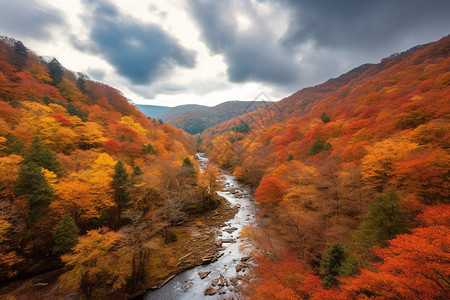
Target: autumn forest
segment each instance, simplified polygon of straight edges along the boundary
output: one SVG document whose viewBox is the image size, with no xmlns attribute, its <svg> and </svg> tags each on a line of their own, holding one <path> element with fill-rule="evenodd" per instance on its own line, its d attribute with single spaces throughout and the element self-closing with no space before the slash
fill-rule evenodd
<svg viewBox="0 0 450 300">
<path fill-rule="evenodd" d="M 0 299 L 132 299 L 152 288 L 160 287 L 175 275 L 202 264 L 208 255 L 217 260 L 222 254 L 210 254 L 209 248 L 226 253 L 215 231 L 232 218 L 239 208 L 220 196 L 224 174 L 234 177 L 254 195 L 255 219 L 238 233 L 248 270 L 232 280 L 235 299 L 448 299 L 450 292 L 450 35 L 438 41 L 387 57 L 377 64 L 366 64 L 319 85 L 303 89 L 281 100 L 236 113 L 237 106 L 222 114 L 194 112 L 202 126 L 178 117 L 176 121 L 193 129 L 188 132 L 142 113 L 119 90 L 64 67 L 56 58 L 41 57 L 18 40 L 6 37 L 0 38 Z M 208 162 L 199 160 L 198 152 L 208 157 Z M 232 117 L 221 119 L 228 112 Z"/>
</svg>

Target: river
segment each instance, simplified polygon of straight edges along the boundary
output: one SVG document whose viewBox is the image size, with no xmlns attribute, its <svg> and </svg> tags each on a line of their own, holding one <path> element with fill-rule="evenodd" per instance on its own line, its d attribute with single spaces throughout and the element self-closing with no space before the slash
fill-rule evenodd
<svg viewBox="0 0 450 300">
<path fill-rule="evenodd" d="M 244 243 L 239 237 L 242 228 L 254 221 L 255 207 L 250 189 L 239 183 L 234 176 L 224 174 L 220 176 L 223 186 L 223 190 L 217 193 L 226 199 L 233 205 L 238 207 L 239 211 L 232 219 L 227 222 L 225 227 L 215 229 L 221 234 L 217 234 L 216 240 L 234 239 L 235 243 L 223 243 L 224 249 L 219 252 L 222 256 L 216 261 L 207 265 L 202 265 L 186 271 L 179 274 L 159 289 L 147 291 L 142 298 L 147 300 L 204 299 L 239 299 L 239 292 L 234 288 L 239 281 L 239 275 L 244 275 L 248 270 L 245 266 L 248 262 L 248 257 L 244 250 L 239 249 Z M 196 156 L 200 163 L 202 169 L 207 162 L 207 158 L 200 153 Z M 205 296 L 204 292 L 211 287 L 218 293 L 213 295 Z M 204 279 L 200 279 L 199 272 L 210 272 Z M 244 266 L 244 268 L 238 272 L 236 266 Z M 214 280 L 217 284 L 212 286 Z"/>
</svg>

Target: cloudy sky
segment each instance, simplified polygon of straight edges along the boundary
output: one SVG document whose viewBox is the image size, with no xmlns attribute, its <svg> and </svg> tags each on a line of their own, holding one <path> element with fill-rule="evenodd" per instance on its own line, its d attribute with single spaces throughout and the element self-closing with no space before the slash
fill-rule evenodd
<svg viewBox="0 0 450 300">
<path fill-rule="evenodd" d="M 0 0 L 0 34 L 16 38 L 42 56 L 56 57 L 65 67 L 73 71 L 86 73 L 92 79 L 104 82 L 120 90 L 135 103 L 173 106 L 190 103 L 212 105 L 229 100 L 253 100 L 262 90 L 274 100 L 279 100 L 304 87 L 318 84 L 367 62 L 376 63 L 382 58 L 417 45 L 437 40 L 450 33 L 450 1 L 446 0 L 226 0 L 125 0 Z"/>
</svg>

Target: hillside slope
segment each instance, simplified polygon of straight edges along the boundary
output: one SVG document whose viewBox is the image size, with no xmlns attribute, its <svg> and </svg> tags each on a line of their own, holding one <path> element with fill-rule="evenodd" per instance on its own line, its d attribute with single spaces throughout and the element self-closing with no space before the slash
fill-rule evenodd
<svg viewBox="0 0 450 300">
<path fill-rule="evenodd" d="M 228 101 L 213 107 L 199 110 L 194 110 L 186 112 L 170 120 L 169 124 L 182 129 L 191 134 L 195 134 L 203 132 L 206 128 L 212 127 L 218 124 L 241 115 L 247 113 L 251 112 L 263 106 L 268 106 L 271 102 L 261 101 L 254 101 L 250 102 L 244 101 Z"/>
<path fill-rule="evenodd" d="M 184 105 L 181 105 L 170 108 L 169 110 L 162 114 L 158 116 L 158 119 L 160 119 L 165 122 L 167 122 L 184 113 L 189 111 L 196 110 L 201 110 L 209 108 L 208 106 L 199 105 L 195 104 L 188 104 Z"/>
<path fill-rule="evenodd" d="M 245 235 L 258 249 L 257 253 L 259 266 L 253 275 L 257 278 L 246 288 L 256 298 L 273 298 L 282 293 L 300 298 L 311 297 L 318 299 L 350 299 L 369 297 L 384 299 L 399 297 L 407 299 L 418 298 L 443 299 L 447 297 L 450 263 L 447 258 L 450 232 L 449 213 L 450 186 L 448 179 L 450 175 L 450 35 L 436 42 L 416 47 L 373 64 L 363 65 L 339 77 L 313 87 L 303 89 L 280 101 L 208 129 L 202 134 L 204 147 L 213 159 L 224 167 L 232 169 L 235 176 L 256 186 L 255 200 L 260 204 L 264 221 L 257 224 L 258 229 L 248 228 Z M 275 273 L 280 282 L 275 292 L 270 283 Z M 235 124 L 245 124 L 246 131 L 237 129 Z M 297 276 L 305 281 L 290 280 Z"/>
<path fill-rule="evenodd" d="M 191 235 L 180 224 L 189 219 L 207 214 L 210 208 L 219 208 L 215 189 L 203 184 L 200 177 L 208 176 L 208 184 L 214 184 L 217 175 L 213 169 L 200 173 L 194 157 L 196 144 L 184 131 L 146 117 L 118 91 L 107 85 L 89 80 L 85 75 L 68 71 L 55 59 L 49 60 L 38 56 L 18 41 L 11 38 L 0 37 L 0 278 L 2 299 L 9 290 L 3 283 L 13 279 L 20 279 L 56 269 L 60 279 L 54 277 L 43 286 L 13 284 L 20 297 L 61 299 L 66 297 L 119 299 L 132 298 L 137 292 L 157 284 L 189 265 L 178 266 L 175 262 L 184 255 L 184 243 L 191 243 Z M 152 237 L 157 241 L 150 250 L 145 245 Z M 40 294 L 44 289 L 51 295 Z M 206 255 L 200 249 L 198 255 Z"/>
</svg>

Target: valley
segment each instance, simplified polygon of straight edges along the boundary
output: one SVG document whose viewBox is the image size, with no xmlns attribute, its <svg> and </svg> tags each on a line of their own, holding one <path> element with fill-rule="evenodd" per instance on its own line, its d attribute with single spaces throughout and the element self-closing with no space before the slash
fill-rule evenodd
<svg viewBox="0 0 450 300">
<path fill-rule="evenodd" d="M 74 64 L 67 56 L 84 51 L 97 63 L 84 69 L 103 80 L 119 83 L 124 92 L 82 73 L 69 70 L 56 58 L 38 54 L 17 39 L 0 35 L 0 298 L 9 300 L 36 299 L 250 299 L 255 300 L 278 299 L 344 300 L 349 299 L 448 299 L 450 284 L 450 35 L 405 49 L 381 59 L 376 63 L 365 63 L 334 78 L 297 90 L 304 75 L 314 77 L 313 65 L 338 70 L 338 63 L 316 63 L 324 54 L 316 43 L 295 47 L 293 22 L 258 30 L 250 25 L 265 19 L 261 16 L 290 3 L 248 3 L 236 11 L 255 10 L 252 21 L 244 16 L 219 19 L 217 13 L 230 8 L 227 3 L 188 1 L 174 18 L 216 16 L 205 32 L 193 25 L 182 30 L 201 30 L 185 45 L 166 32 L 181 30 L 124 18 L 125 8 L 113 1 L 93 1 L 92 10 L 104 24 L 92 31 L 91 47 L 71 34 L 72 52 L 61 57 Z M 194 98 L 199 103 L 218 103 L 221 96 L 249 95 L 258 88 L 262 101 L 226 101 L 212 107 L 188 102 Z M 262 83 L 271 81 L 270 90 L 285 97 L 277 101 L 266 101 Z M 148 104 L 152 98 L 177 106 L 135 105 L 129 94 Z M 266 47 L 266 39 L 282 28 L 291 26 L 291 35 L 280 35 Z M 165 20 L 168 15 L 155 4 L 145 8 Z M 334 56 L 348 58 L 358 51 L 352 45 L 344 55 L 335 49 Z M 201 39 L 205 42 L 196 51 L 183 48 L 187 45 L 197 46 Z M 111 39 L 119 39 L 100 45 L 113 27 Z M 258 50 L 250 55 L 242 54 L 249 49 Z M 239 30 L 230 25 L 236 20 Z"/>
<path fill-rule="evenodd" d="M 219 246 L 219 252 L 212 261 L 179 274 L 157 290 L 147 292 L 139 299 L 144 299 L 148 300 L 155 299 L 167 300 L 172 299 L 202 299 L 208 294 L 211 296 L 207 299 L 240 298 L 239 286 L 243 280 L 248 280 L 245 276 L 248 272 L 248 266 L 251 262 L 252 258 L 249 254 L 252 249 L 241 237 L 241 232 L 244 227 L 250 225 L 255 222 L 255 216 L 256 208 L 252 199 L 253 198 L 251 190 L 241 184 L 231 175 L 221 174 L 220 179 L 224 188 L 217 193 L 232 205 L 231 206 L 238 209 L 236 215 L 222 226 L 217 228 L 212 228 L 215 232 L 215 239 L 214 243 Z M 205 162 L 206 158 L 199 156 Z"/>
</svg>

